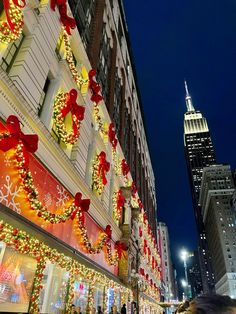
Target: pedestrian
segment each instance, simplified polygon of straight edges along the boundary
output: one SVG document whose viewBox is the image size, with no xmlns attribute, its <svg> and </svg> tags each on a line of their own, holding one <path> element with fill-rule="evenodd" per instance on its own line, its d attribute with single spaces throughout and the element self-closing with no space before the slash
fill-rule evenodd
<svg viewBox="0 0 236 314">
<path fill-rule="evenodd" d="M 98 314 L 103 314 L 101 307 L 102 306 L 98 306 L 97 313 Z"/>
<path fill-rule="evenodd" d="M 96 314 L 96 308 L 93 307 L 92 310 L 91 314 Z"/>
<path fill-rule="evenodd" d="M 121 314 L 126 314 L 126 304 L 123 304 L 122 308 L 121 309 Z"/>
<path fill-rule="evenodd" d="M 117 310 L 117 306 L 115 305 L 114 304 L 111 308 L 111 310 L 109 314 L 119 314 Z"/>
<path fill-rule="evenodd" d="M 77 311 L 78 314 L 82 314 L 80 306 L 79 308 L 78 306 Z"/>
<path fill-rule="evenodd" d="M 78 314 L 76 310 L 75 311 L 75 306 L 76 305 L 72 304 L 72 314 Z"/>
<path fill-rule="evenodd" d="M 196 298 L 192 301 L 191 302 L 187 301 L 183 304 L 177 309 L 176 313 L 191 314 L 236 314 L 236 300 L 232 299 L 228 296 L 216 295 L 203 295 Z"/>
</svg>

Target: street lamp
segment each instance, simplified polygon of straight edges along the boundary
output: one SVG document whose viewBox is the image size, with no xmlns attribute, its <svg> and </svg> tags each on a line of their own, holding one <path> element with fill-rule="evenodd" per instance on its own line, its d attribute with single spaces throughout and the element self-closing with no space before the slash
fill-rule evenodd
<svg viewBox="0 0 236 314">
<path fill-rule="evenodd" d="M 183 281 L 181 282 L 183 287 L 186 289 L 186 293 L 190 298 L 190 290 L 191 292 L 188 280 L 187 267 L 187 260 L 188 258 L 193 256 L 193 254 L 190 254 L 186 249 L 182 249 L 180 252 L 180 257 L 183 262 L 184 266 L 185 280 L 183 284 Z"/>
</svg>

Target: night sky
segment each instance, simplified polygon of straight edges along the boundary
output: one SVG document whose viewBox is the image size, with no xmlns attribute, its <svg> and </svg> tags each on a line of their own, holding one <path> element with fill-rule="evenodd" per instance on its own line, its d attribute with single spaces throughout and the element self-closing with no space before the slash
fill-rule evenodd
<svg viewBox="0 0 236 314">
<path fill-rule="evenodd" d="M 158 208 L 158 220 L 166 222 L 169 228 L 173 260 L 180 271 L 178 251 L 183 246 L 191 250 L 196 248 L 197 241 L 195 224 L 184 153 L 183 138 L 183 118 L 186 110 L 185 103 L 184 78 L 187 80 L 195 108 L 200 110 L 207 119 L 216 153 L 218 163 L 229 163 L 234 170 L 236 166 L 236 20 L 236 0 L 152 0 L 140 1 L 124 0 L 126 15 L 138 80 L 138 84 L 141 94 L 149 147 L 156 179 L 156 184 Z"/>
</svg>

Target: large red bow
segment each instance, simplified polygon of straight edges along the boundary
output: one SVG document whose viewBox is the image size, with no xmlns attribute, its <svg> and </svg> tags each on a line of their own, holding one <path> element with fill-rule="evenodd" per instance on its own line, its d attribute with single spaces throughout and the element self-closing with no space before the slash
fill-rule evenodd
<svg viewBox="0 0 236 314">
<path fill-rule="evenodd" d="M 121 255 L 124 255 L 126 257 L 124 254 L 125 253 L 123 252 L 128 250 L 128 246 L 124 243 L 120 241 L 116 241 L 115 245 L 115 249 L 116 248 L 119 259 L 123 256 Z"/>
<path fill-rule="evenodd" d="M 20 123 L 17 117 L 13 115 L 10 115 L 7 120 L 6 125 L 8 130 L 10 134 L 9 136 L 1 139 L 0 142 L 0 150 L 4 151 L 5 152 L 15 147 L 20 143 L 22 143 L 24 147 L 23 148 L 23 152 L 25 161 L 24 163 L 24 167 L 28 167 L 29 161 L 29 157 L 28 153 L 35 153 L 38 147 L 38 135 L 34 134 L 35 135 L 26 135 L 22 132 L 20 127 Z"/>
<path fill-rule="evenodd" d="M 127 176 L 130 170 L 128 165 L 125 159 L 123 159 L 121 163 L 122 171 L 123 176 Z"/>
<path fill-rule="evenodd" d="M 115 128 L 114 123 L 110 123 L 108 132 L 108 136 L 111 144 L 114 149 L 116 149 L 118 141 L 116 137 Z"/>
<path fill-rule="evenodd" d="M 75 28 L 76 27 L 76 23 L 74 18 L 69 17 L 67 14 L 67 5 L 65 4 L 63 4 L 59 6 L 60 19 L 62 23 L 65 28 L 66 31 L 70 36 L 71 34 L 70 30 Z"/>
<path fill-rule="evenodd" d="M 125 202 L 125 198 L 123 197 L 122 192 L 123 191 L 119 190 L 117 196 L 117 207 L 120 211 L 123 207 Z"/>
<path fill-rule="evenodd" d="M 108 242 L 110 239 L 111 241 L 112 234 L 112 230 L 110 225 L 107 225 L 104 232 L 106 233 L 107 237 Z"/>
<path fill-rule="evenodd" d="M 62 117 L 65 117 L 70 111 L 72 115 L 73 127 L 74 136 L 75 135 L 77 135 L 78 131 L 78 126 L 77 122 L 80 121 L 82 121 L 84 118 L 85 107 L 83 106 L 78 105 L 76 101 L 77 97 L 77 92 L 75 89 L 71 89 L 69 93 L 68 92 L 68 97 L 65 105 L 61 110 Z"/>
<path fill-rule="evenodd" d="M 8 0 L 3 0 L 4 8 L 7 20 L 8 23 L 11 30 L 14 31 L 16 24 L 16 23 L 12 21 L 9 13 L 10 7 L 10 1 Z M 25 4 L 25 0 L 22 0 L 22 4 L 20 4 L 18 0 L 13 0 L 14 5 L 19 8 L 23 8 L 24 7 L 26 3 Z"/>
<path fill-rule="evenodd" d="M 99 155 L 99 165 L 98 172 L 100 177 L 101 174 L 102 178 L 102 182 L 104 186 L 105 185 L 107 184 L 106 174 L 110 169 L 110 164 L 106 159 L 106 154 L 103 150 Z"/>
<path fill-rule="evenodd" d="M 89 76 L 89 87 L 92 93 L 91 100 L 97 104 L 104 98 L 100 95 L 99 94 L 100 90 L 100 86 L 99 85 L 93 78 L 96 74 L 96 70 L 95 69 L 91 69 L 88 74 Z"/>
<path fill-rule="evenodd" d="M 88 212 L 90 204 L 90 199 L 83 199 L 82 201 L 82 195 L 79 191 L 75 196 L 74 203 L 75 207 L 76 207 L 71 214 L 70 218 L 73 220 L 75 217 L 78 211 L 78 208 L 82 209 L 81 210 L 81 215 L 80 219 L 84 222 L 84 212 Z"/>
</svg>

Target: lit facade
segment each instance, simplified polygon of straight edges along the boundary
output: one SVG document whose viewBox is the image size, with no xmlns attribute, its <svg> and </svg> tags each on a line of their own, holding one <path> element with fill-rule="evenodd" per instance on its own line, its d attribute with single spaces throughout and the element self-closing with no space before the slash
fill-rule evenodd
<svg viewBox="0 0 236 314">
<path fill-rule="evenodd" d="M 186 92 L 186 101 L 187 111 L 184 116 L 184 141 L 185 153 L 190 184 L 192 197 L 195 216 L 199 238 L 199 253 L 201 274 L 202 278 L 203 290 L 205 292 L 209 292 L 214 290 L 214 278 L 211 266 L 211 258 L 208 252 L 205 230 L 202 218 L 201 210 L 199 202 L 199 197 L 203 167 L 211 165 L 215 163 L 215 154 L 208 126 L 207 121 L 203 116 L 200 111 L 195 110 L 186 84 L 185 82 Z"/>
<path fill-rule="evenodd" d="M 3 281 L 4 295 L 0 305 L 0 312 L 13 311 L 35 313 L 70 313 L 72 304 L 81 308 L 82 312 L 91 313 L 100 305 L 106 314 L 114 303 L 120 312 L 120 305 L 126 302 L 128 313 L 139 304 L 141 313 L 159 313 L 158 300 L 158 288 L 160 284 L 160 259 L 156 241 L 156 215 L 155 182 L 144 129 L 138 92 L 127 42 L 127 32 L 121 3 L 117 1 L 70 1 L 63 6 L 58 5 L 52 1 L 29 1 L 23 9 L 12 2 L 8 17 L 16 22 L 14 26 L 7 24 L 4 8 L 0 6 L 0 117 L 0 163 L 1 167 L 0 190 L 0 262 Z M 17 276 L 20 289 L 14 293 L 10 289 L 13 272 Z M 137 256 L 141 248 L 145 260 L 140 261 Z M 33 134 L 38 136 L 28 138 L 24 135 Z M 89 72 L 94 67 L 98 72 Z M 100 93 L 96 78 L 101 87 Z M 76 22 L 80 28 L 74 27 Z"/>
<path fill-rule="evenodd" d="M 157 229 L 158 227 L 158 241 L 159 249 L 161 256 L 162 279 L 164 286 L 165 293 L 164 294 L 165 301 L 167 301 L 176 300 L 177 298 L 175 282 L 175 277 L 173 265 L 171 257 L 170 244 L 168 228 L 166 224 L 162 222 L 158 222 Z"/>
<path fill-rule="evenodd" d="M 230 167 L 229 165 L 214 165 L 203 169 L 203 174 L 200 197 L 202 209 L 203 218 L 206 229 L 206 233 L 209 249 L 213 257 L 212 260 L 212 264 L 215 276 L 216 286 L 216 293 L 224 295 L 228 295 L 234 298 L 236 297 L 236 287 L 235 283 L 236 275 L 236 231 L 235 220 L 236 216 L 231 204 L 232 196 L 235 190 L 233 179 Z"/>
</svg>

